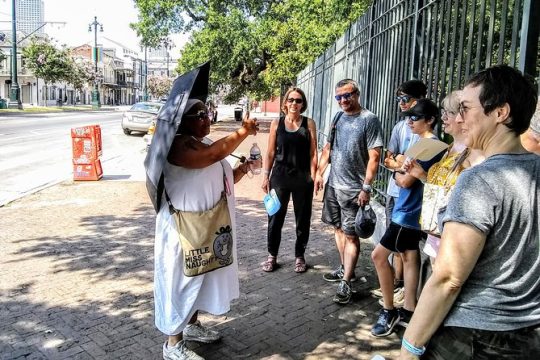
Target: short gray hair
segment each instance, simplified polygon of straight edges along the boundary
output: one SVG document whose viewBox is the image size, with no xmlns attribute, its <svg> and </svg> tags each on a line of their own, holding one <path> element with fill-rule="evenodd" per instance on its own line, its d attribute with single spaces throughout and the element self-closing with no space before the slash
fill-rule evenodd
<svg viewBox="0 0 540 360">
<path fill-rule="evenodd" d="M 353 91 L 359 91 L 358 83 L 354 80 L 350 79 L 342 79 L 344 80 L 340 80 L 336 85 L 336 89 L 339 88 L 343 87 L 349 84 L 353 86 Z"/>
</svg>

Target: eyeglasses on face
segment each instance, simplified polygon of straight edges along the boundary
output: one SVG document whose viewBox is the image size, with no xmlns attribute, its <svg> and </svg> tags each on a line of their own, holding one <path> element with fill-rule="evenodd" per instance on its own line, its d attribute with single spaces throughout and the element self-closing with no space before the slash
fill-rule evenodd
<svg viewBox="0 0 540 360">
<path fill-rule="evenodd" d="M 303 103 L 303 99 L 301 98 L 288 98 L 287 101 L 287 103 L 292 104 L 292 103 L 301 104 Z"/>
<path fill-rule="evenodd" d="M 335 95 L 335 98 L 338 102 L 342 100 L 349 100 L 352 96 L 357 94 L 357 91 L 355 91 L 353 92 L 346 93 L 339 95 Z"/>
<path fill-rule="evenodd" d="M 399 103 L 408 103 L 414 97 L 406 95 L 401 95 L 403 96 L 396 96 L 395 100 Z"/>
<path fill-rule="evenodd" d="M 425 116 L 420 116 L 413 115 L 409 116 L 409 119 L 414 122 L 424 119 L 425 119 Z"/>
<path fill-rule="evenodd" d="M 185 117 L 194 118 L 198 120 L 206 119 L 209 118 L 209 114 L 208 114 L 207 110 L 200 110 L 195 114 L 189 114 L 185 115 Z"/>
<path fill-rule="evenodd" d="M 441 116 L 442 118 L 446 117 L 446 118 L 450 117 L 454 117 L 458 114 L 454 111 L 450 111 L 443 108 L 441 110 Z"/>
</svg>

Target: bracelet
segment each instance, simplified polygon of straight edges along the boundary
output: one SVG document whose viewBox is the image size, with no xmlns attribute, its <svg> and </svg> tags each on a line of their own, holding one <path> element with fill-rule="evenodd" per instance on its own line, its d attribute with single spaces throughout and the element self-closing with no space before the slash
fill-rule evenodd
<svg viewBox="0 0 540 360">
<path fill-rule="evenodd" d="M 264 174 L 266 175 L 270 174 L 270 170 L 265 170 L 267 169 L 263 170 Z"/>
<path fill-rule="evenodd" d="M 424 345 L 420 348 L 417 347 L 408 342 L 405 338 L 404 336 L 402 340 L 402 345 L 407 351 L 416 356 L 420 356 L 424 354 L 426 349 Z"/>
<path fill-rule="evenodd" d="M 371 193 L 372 191 L 372 186 L 367 184 L 363 184 L 362 187 L 362 191 L 363 191 L 367 193 Z"/>
</svg>

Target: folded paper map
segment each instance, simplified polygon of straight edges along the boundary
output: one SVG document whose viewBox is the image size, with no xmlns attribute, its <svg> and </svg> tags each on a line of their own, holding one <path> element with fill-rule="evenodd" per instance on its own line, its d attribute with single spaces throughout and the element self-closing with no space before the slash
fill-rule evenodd
<svg viewBox="0 0 540 360">
<path fill-rule="evenodd" d="M 407 150 L 404 155 L 409 158 L 418 160 L 422 161 L 426 161 L 430 160 L 442 151 L 448 148 L 449 145 L 439 140 L 430 138 L 422 138 Z"/>
</svg>

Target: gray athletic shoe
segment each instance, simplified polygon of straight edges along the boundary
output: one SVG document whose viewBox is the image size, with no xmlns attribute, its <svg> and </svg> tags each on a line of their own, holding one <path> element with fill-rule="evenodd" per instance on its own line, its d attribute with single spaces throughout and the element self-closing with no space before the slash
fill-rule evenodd
<svg viewBox="0 0 540 360">
<path fill-rule="evenodd" d="M 323 279 L 329 282 L 337 282 L 342 280 L 344 275 L 344 269 L 343 265 L 340 265 L 340 267 L 329 273 L 327 273 L 323 275 Z M 352 282 L 356 281 L 356 276 L 354 272 L 353 275 L 350 281 Z"/>
<path fill-rule="evenodd" d="M 352 296 L 352 289 L 350 283 L 344 280 L 342 280 L 339 285 L 336 293 L 333 299 L 334 302 L 341 304 L 347 304 L 349 303 Z"/>
<path fill-rule="evenodd" d="M 184 340 L 195 341 L 197 342 L 210 343 L 214 342 L 220 339 L 222 337 L 218 331 L 211 330 L 201 325 L 200 321 L 195 322 L 195 323 L 187 325 L 183 332 L 183 336 Z"/>
</svg>

